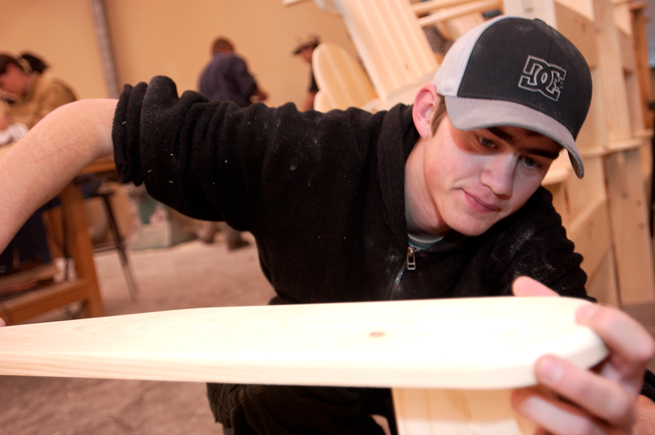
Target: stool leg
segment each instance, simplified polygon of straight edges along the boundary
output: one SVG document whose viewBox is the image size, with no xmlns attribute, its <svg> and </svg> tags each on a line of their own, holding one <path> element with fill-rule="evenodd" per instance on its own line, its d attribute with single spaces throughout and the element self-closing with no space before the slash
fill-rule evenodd
<svg viewBox="0 0 655 435">
<path fill-rule="evenodd" d="M 110 229 L 115 240 L 117 250 L 119 251 L 119 255 L 122 263 L 124 273 L 129 286 L 131 300 L 135 302 L 138 289 L 136 282 L 133 276 L 123 240 L 120 234 L 112 209 L 109 196 L 107 195 L 102 195 L 103 204 L 108 218 Z"/>
</svg>

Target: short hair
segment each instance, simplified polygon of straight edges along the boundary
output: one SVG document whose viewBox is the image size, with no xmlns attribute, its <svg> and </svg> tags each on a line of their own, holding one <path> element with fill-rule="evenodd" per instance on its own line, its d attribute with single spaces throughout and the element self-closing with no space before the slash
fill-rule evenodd
<svg viewBox="0 0 655 435">
<path fill-rule="evenodd" d="M 432 117 L 431 122 L 432 135 L 435 135 L 442 119 L 447 114 L 447 110 L 444 97 L 439 94 L 439 99 L 435 103 L 434 113 Z"/>
<path fill-rule="evenodd" d="M 50 66 L 37 56 L 27 52 L 24 52 L 17 57 L 12 56 L 8 54 L 0 54 L 0 74 L 6 73 L 7 66 L 11 64 L 19 68 L 24 72 L 28 74 L 32 72 L 42 73 Z"/>
<path fill-rule="evenodd" d="M 224 37 L 219 37 L 214 40 L 214 41 L 212 45 L 212 54 L 217 52 L 219 51 L 223 51 L 227 50 L 234 51 L 234 46 L 231 41 Z"/>
</svg>

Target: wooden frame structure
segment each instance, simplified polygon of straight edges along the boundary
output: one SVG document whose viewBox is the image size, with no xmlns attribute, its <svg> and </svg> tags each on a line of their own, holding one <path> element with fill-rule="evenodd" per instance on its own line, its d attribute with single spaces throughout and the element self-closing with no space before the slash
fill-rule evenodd
<svg viewBox="0 0 655 435">
<path fill-rule="evenodd" d="M 316 110 L 324 112 L 334 109 L 344 110 L 350 107 L 360 107 L 373 112 L 378 103 L 378 96 L 363 68 L 351 55 L 342 48 L 332 43 L 322 43 L 313 51 L 312 67 L 317 84 L 319 88 L 314 107 Z"/>
<path fill-rule="evenodd" d="M 402 89 L 419 85 L 431 80 L 438 66 L 438 62 L 432 51 L 420 25 L 417 21 L 414 13 L 407 1 L 389 0 L 330 0 L 333 6 L 342 16 L 361 60 L 381 100 L 391 100 L 394 94 Z"/>
</svg>

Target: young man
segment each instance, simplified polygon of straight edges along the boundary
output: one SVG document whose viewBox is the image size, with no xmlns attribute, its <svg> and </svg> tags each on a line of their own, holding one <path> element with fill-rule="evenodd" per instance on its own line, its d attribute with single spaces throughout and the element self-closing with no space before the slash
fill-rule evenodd
<svg viewBox="0 0 655 435">
<path fill-rule="evenodd" d="M 413 106 L 399 105 L 387 112 L 372 114 L 355 109 L 326 113 L 298 112 L 292 104 L 273 109 L 258 104 L 245 109 L 228 102 L 211 102 L 191 91 L 178 98 L 174 83 L 163 76 L 126 89 L 118 102 L 103 100 L 80 102 L 51 116 L 0 161 L 0 179 L 3 183 L 0 234 L 0 247 L 37 205 L 55 194 L 90 161 L 113 150 L 120 175 L 125 182 L 145 183 L 151 196 L 197 219 L 223 219 L 236 229 L 252 231 L 257 241 L 262 268 L 278 294 L 272 303 L 303 303 L 509 295 L 555 294 L 584 297 L 585 275 L 546 190 L 539 186 L 559 150 L 567 149 L 577 176 L 583 176 L 583 165 L 574 140 L 586 116 L 591 96 L 591 77 L 584 59 L 568 40 L 540 21 L 503 17 L 470 31 L 451 48 L 433 83 L 419 89 Z M 543 356 L 534 367 L 537 379 L 556 394 L 546 397 L 529 390 L 517 390 L 512 399 L 516 409 L 550 433 L 629 433 L 655 414 L 653 380 L 644 383 L 645 366 L 655 352 L 655 342 L 641 326 L 617 310 L 593 305 L 578 313 L 578 321 L 596 330 L 611 351 L 610 357 L 592 371 L 580 370 L 554 356 Z M 369 415 L 384 414 L 395 428 L 388 390 L 372 389 L 226 385 L 211 384 L 207 391 L 215 418 L 233 433 L 382 433 Z"/>
</svg>

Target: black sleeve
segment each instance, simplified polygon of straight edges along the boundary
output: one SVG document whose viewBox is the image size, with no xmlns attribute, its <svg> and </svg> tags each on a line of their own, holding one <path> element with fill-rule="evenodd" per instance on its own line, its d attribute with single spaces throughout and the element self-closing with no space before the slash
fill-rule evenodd
<svg viewBox="0 0 655 435">
<path fill-rule="evenodd" d="M 135 88 L 130 85 L 125 85 L 117 106 L 114 117 L 112 131 L 112 138 L 114 149 L 114 158 L 119 176 L 124 183 L 133 182 L 137 187 L 143 183 L 143 177 L 140 171 L 141 167 L 140 156 L 138 152 L 138 144 L 141 109 L 144 94 L 147 87 L 146 83 L 139 83 Z M 130 121 L 128 125 L 128 118 Z"/>
<path fill-rule="evenodd" d="M 224 220 L 235 229 L 252 231 L 256 223 L 272 219 L 292 221 L 294 206 L 309 206 L 309 200 L 320 198 L 334 186 L 334 178 L 343 171 L 347 174 L 362 156 L 362 148 L 366 150 L 370 123 L 378 122 L 383 115 L 352 109 L 324 114 L 315 111 L 299 112 L 291 102 L 275 109 L 259 103 L 243 108 L 230 101 L 208 101 L 206 97 L 196 92 L 186 91 L 179 98 L 175 83 L 167 77 L 158 76 L 152 79 L 149 84 L 141 83 L 134 87 L 127 86 L 120 98 L 115 114 L 112 133 L 116 165 L 123 182 L 143 183 L 152 197 L 188 216 L 203 220 Z M 307 199 L 300 194 L 300 189 L 306 191 Z M 317 214 L 324 206 L 314 206 Z"/>
<path fill-rule="evenodd" d="M 208 102 L 207 98 L 199 93 L 188 91 L 178 98 L 176 84 L 167 77 L 154 77 L 149 84 L 141 83 L 134 87 L 126 86 L 119 100 L 114 119 L 112 135 L 116 165 L 122 181 L 137 184 L 145 183 L 148 193 L 154 198 L 189 216 L 204 220 L 227 220 L 228 216 L 235 221 L 235 227 L 245 227 L 250 223 L 253 209 L 256 205 L 262 163 L 269 143 L 275 140 L 276 111 L 260 104 L 244 109 L 229 101 Z"/>
<path fill-rule="evenodd" d="M 644 379 L 644 383 L 642 387 L 641 394 L 647 397 L 655 403 L 655 374 L 647 369 Z"/>
</svg>

